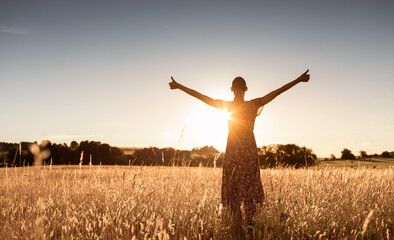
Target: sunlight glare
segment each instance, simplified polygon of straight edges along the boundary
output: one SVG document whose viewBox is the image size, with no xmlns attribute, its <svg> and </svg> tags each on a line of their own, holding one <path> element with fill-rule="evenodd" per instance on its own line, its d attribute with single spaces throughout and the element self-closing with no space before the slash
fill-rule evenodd
<svg viewBox="0 0 394 240">
<path fill-rule="evenodd" d="M 207 106 L 202 105 L 202 106 L 197 105 L 191 115 L 187 124 L 182 145 L 189 148 L 192 147 L 201 147 L 206 145 L 210 145 L 214 146 L 218 150 L 224 152 L 226 146 L 228 130 L 227 123 L 230 117 L 229 113 L 223 110 L 219 111 L 217 109 Z"/>
<path fill-rule="evenodd" d="M 219 110 L 220 117 L 226 120 L 230 120 L 231 118 L 231 116 L 229 112 L 225 110 Z"/>
</svg>

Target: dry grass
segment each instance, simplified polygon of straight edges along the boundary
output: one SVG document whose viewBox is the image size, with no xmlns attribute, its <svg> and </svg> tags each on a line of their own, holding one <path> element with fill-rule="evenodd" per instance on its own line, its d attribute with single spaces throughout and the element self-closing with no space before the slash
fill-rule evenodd
<svg viewBox="0 0 394 240">
<path fill-rule="evenodd" d="M 163 167 L 104 167 L 96 166 L 79 168 L 74 167 L 31 168 L 0 169 L 1 180 L 0 185 L 0 239 L 41 239 L 150 239 L 233 239 L 242 238 L 220 204 L 221 169 L 203 168 Z M 266 194 L 266 199 L 260 215 L 256 217 L 256 239 L 336 239 L 340 238 L 359 239 L 393 239 L 394 203 L 394 180 L 393 168 L 383 169 L 355 169 L 327 168 L 325 169 L 277 169 L 261 171 L 263 184 Z"/>
</svg>

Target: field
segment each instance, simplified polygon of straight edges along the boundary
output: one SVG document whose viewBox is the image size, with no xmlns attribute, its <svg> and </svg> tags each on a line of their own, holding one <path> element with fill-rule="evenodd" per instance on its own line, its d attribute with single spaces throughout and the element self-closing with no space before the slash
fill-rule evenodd
<svg viewBox="0 0 394 240">
<path fill-rule="evenodd" d="M 320 168 L 321 167 L 327 166 L 334 167 L 347 167 L 358 168 L 362 167 L 369 168 L 381 168 L 394 167 L 394 159 L 392 158 L 367 158 L 369 159 L 355 160 L 343 160 L 339 159 L 335 160 L 323 160 L 319 161 Z"/>
<path fill-rule="evenodd" d="M 121 167 L 87 166 L 80 169 L 79 166 L 55 167 L 46 166 L 38 168 L 0 168 L 1 181 L 0 186 L 0 239 L 203 239 L 241 239 L 245 237 L 242 232 L 238 232 L 227 211 L 220 203 L 221 169 L 174 167 Z M 255 239 L 393 239 L 394 203 L 394 172 L 392 167 L 382 169 L 320 167 L 308 169 L 261 169 L 262 180 L 266 195 L 266 199 L 256 220 Z"/>
</svg>

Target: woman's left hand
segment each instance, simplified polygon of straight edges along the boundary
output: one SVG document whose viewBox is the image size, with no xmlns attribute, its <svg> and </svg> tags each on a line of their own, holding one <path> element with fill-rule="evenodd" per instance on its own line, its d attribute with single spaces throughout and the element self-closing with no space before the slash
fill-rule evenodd
<svg viewBox="0 0 394 240">
<path fill-rule="evenodd" d="M 172 82 L 169 83 L 170 89 L 175 89 L 179 88 L 179 83 L 175 81 L 173 77 L 171 75 Z"/>
</svg>

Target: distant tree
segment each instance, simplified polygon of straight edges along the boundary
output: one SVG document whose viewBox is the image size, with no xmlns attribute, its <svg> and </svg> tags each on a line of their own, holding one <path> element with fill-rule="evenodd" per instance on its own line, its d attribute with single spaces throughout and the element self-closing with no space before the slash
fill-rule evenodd
<svg viewBox="0 0 394 240">
<path fill-rule="evenodd" d="M 261 166 L 268 167 L 273 168 L 271 167 L 276 167 L 278 164 L 276 157 L 277 146 L 276 144 L 272 144 L 268 146 L 262 146 L 262 147 L 258 149 L 259 161 Z"/>
<path fill-rule="evenodd" d="M 390 158 L 390 153 L 388 151 L 384 151 L 383 153 L 382 151 L 381 157 L 386 158 Z"/>
<path fill-rule="evenodd" d="M 364 159 L 368 157 L 367 153 L 366 152 L 366 151 L 361 150 L 360 153 L 360 157 Z"/>
<path fill-rule="evenodd" d="M 6 155 L 5 154 L 1 154 L 0 152 L 0 165 L 5 165 L 7 161 L 6 160 Z"/>
<path fill-rule="evenodd" d="M 15 147 L 19 146 L 18 145 L 17 143 L 11 143 L 1 142 L 0 144 L 1 148 L 0 146 L 0 151 L 8 152 L 9 151 Z"/>
<path fill-rule="evenodd" d="M 111 147 L 110 151 L 111 153 L 111 157 L 114 161 L 115 164 L 123 165 L 127 165 L 128 164 L 128 160 L 124 153 L 120 148 L 116 147 Z"/>
<path fill-rule="evenodd" d="M 216 154 L 220 152 L 214 147 L 212 146 L 204 146 L 200 148 L 194 148 L 192 149 L 192 153 L 207 154 Z"/>
<path fill-rule="evenodd" d="M 53 161 L 53 164 L 67 164 L 71 163 L 76 164 L 78 163 L 79 158 L 78 154 L 76 150 L 72 150 L 65 144 L 54 144 L 52 145 L 51 154 L 52 152 L 51 157 Z"/>
<path fill-rule="evenodd" d="M 222 166 L 224 154 L 220 154 L 217 150 L 212 147 L 207 146 L 202 148 L 201 152 L 199 147 L 192 150 L 177 150 L 173 148 L 162 148 L 152 147 L 146 148 L 136 149 L 132 155 L 127 155 L 126 158 L 131 161 L 133 165 L 163 166 L 191 166 L 218 167 Z"/>
<path fill-rule="evenodd" d="M 333 160 L 337 159 L 335 158 L 337 157 L 333 154 L 332 153 L 330 159 Z"/>
<path fill-rule="evenodd" d="M 99 147 L 89 152 L 93 155 L 92 158 L 93 158 L 92 161 L 94 165 L 100 164 L 100 162 L 103 164 L 116 164 L 111 154 L 111 146 L 108 144 L 101 144 L 97 146 Z M 88 157 L 90 158 L 90 154 Z M 87 163 L 89 162 L 88 160 Z"/>
<path fill-rule="evenodd" d="M 72 141 L 70 144 L 70 146 L 71 150 L 75 150 L 78 149 L 78 143 L 76 141 Z"/>
<path fill-rule="evenodd" d="M 17 166 L 18 164 L 19 155 L 18 146 L 17 148 L 16 146 L 8 150 L 7 157 L 8 163 L 12 165 L 10 166 Z"/>
<path fill-rule="evenodd" d="M 134 152 L 132 156 L 134 160 L 132 161 L 136 165 L 146 165 L 150 166 L 165 165 L 182 165 L 180 162 L 187 158 L 189 158 L 190 153 L 186 156 L 182 156 L 181 151 L 175 151 L 175 149 L 171 148 L 164 149 L 160 149 L 156 147 L 149 147 L 151 148 L 146 148 L 138 149 Z"/>
<path fill-rule="evenodd" d="M 27 153 L 24 151 L 21 152 L 21 156 L 20 154 L 19 147 L 17 144 L 16 146 L 12 148 L 8 151 L 6 156 L 2 159 L 2 162 L 6 162 L 7 165 L 12 166 L 25 166 L 30 165 L 31 167 L 34 160 L 34 158 L 30 151 L 27 152 Z M 22 146 L 22 151 L 23 149 L 23 144 Z"/>
<path fill-rule="evenodd" d="M 346 148 L 344 148 L 343 151 L 341 151 L 342 154 L 341 159 L 344 159 L 355 160 L 356 158 L 354 154 L 352 154 L 351 150 L 350 150 Z"/>
<path fill-rule="evenodd" d="M 312 150 L 305 147 L 300 147 L 295 144 L 289 144 L 283 145 L 279 144 L 277 145 L 269 145 L 268 147 L 264 146 L 259 150 L 259 157 L 260 165 L 269 167 L 273 167 L 279 165 L 286 166 L 290 166 L 301 167 L 314 165 L 317 158 L 315 154 L 312 151 Z"/>
</svg>

